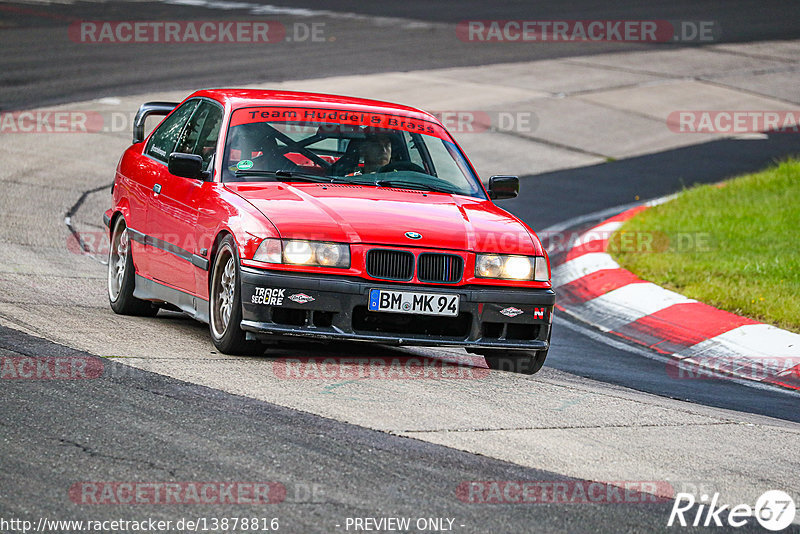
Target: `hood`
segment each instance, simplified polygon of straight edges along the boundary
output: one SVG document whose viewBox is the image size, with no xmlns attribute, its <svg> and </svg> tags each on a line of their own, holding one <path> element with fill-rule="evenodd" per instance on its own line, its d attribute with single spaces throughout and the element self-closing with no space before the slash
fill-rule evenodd
<svg viewBox="0 0 800 534">
<path fill-rule="evenodd" d="M 518 220 L 489 201 L 464 196 L 389 188 L 341 184 L 291 184 L 270 182 L 266 183 L 226 183 L 225 187 L 249 201 L 276 226 L 282 238 L 293 238 L 358 243 L 503 253 L 542 254 L 541 246 Z M 406 237 L 406 232 L 415 232 L 422 235 L 418 240 Z"/>
</svg>

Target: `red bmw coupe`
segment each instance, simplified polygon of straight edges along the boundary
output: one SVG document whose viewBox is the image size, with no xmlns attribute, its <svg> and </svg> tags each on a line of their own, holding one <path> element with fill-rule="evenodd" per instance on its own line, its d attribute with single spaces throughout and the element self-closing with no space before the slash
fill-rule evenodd
<svg viewBox="0 0 800 534">
<path fill-rule="evenodd" d="M 108 267 L 108 292 L 115 313 L 154 316 L 160 308 L 182 311 L 209 325 L 214 345 L 225 354 L 252 352 L 262 341 L 299 336 L 321 340 L 358 340 L 385 344 L 455 346 L 484 356 L 489 367 L 533 374 L 541 368 L 548 352 L 555 297 L 550 281 L 549 259 L 536 234 L 517 218 L 496 206 L 494 200 L 516 197 L 520 185 L 517 176 L 492 176 L 486 189 L 458 144 L 435 117 L 419 109 L 377 101 L 320 94 L 259 90 L 219 89 L 198 91 L 180 103 L 153 102 L 142 105 L 135 120 L 133 142 L 119 161 L 112 191 L 113 207 L 104 214 L 111 243 Z M 167 117 L 145 138 L 145 119 L 152 114 Z"/>
</svg>

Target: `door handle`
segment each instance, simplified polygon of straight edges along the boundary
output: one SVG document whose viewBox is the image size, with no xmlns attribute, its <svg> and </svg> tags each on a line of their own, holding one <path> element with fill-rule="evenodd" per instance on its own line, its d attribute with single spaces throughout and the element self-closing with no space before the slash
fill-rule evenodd
<svg viewBox="0 0 800 534">
<path fill-rule="evenodd" d="M 155 184 L 153 187 L 153 189 L 154 193 L 159 194 L 161 193 L 162 187 L 160 184 Z"/>
</svg>

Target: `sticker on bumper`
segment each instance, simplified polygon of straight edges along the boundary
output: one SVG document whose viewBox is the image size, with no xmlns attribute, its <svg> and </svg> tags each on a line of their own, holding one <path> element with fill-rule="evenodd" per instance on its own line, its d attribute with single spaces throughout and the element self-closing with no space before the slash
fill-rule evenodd
<svg viewBox="0 0 800 534">
<path fill-rule="evenodd" d="M 279 306 L 283 304 L 285 289 L 256 287 L 250 301 L 254 304 L 267 305 L 274 305 Z"/>
<path fill-rule="evenodd" d="M 288 299 L 294 302 L 299 304 L 303 304 L 314 301 L 314 297 L 308 295 L 303 293 L 294 294 L 289 296 Z"/>
</svg>

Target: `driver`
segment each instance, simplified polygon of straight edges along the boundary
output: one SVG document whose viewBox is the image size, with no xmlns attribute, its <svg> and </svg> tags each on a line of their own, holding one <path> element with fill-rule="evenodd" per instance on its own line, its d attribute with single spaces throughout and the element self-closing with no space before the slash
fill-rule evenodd
<svg viewBox="0 0 800 534">
<path fill-rule="evenodd" d="M 390 162 L 392 154 L 392 145 L 390 137 L 385 134 L 377 134 L 367 137 L 360 147 L 361 156 L 364 162 L 363 168 L 361 170 L 362 173 L 375 173 Z"/>
</svg>

